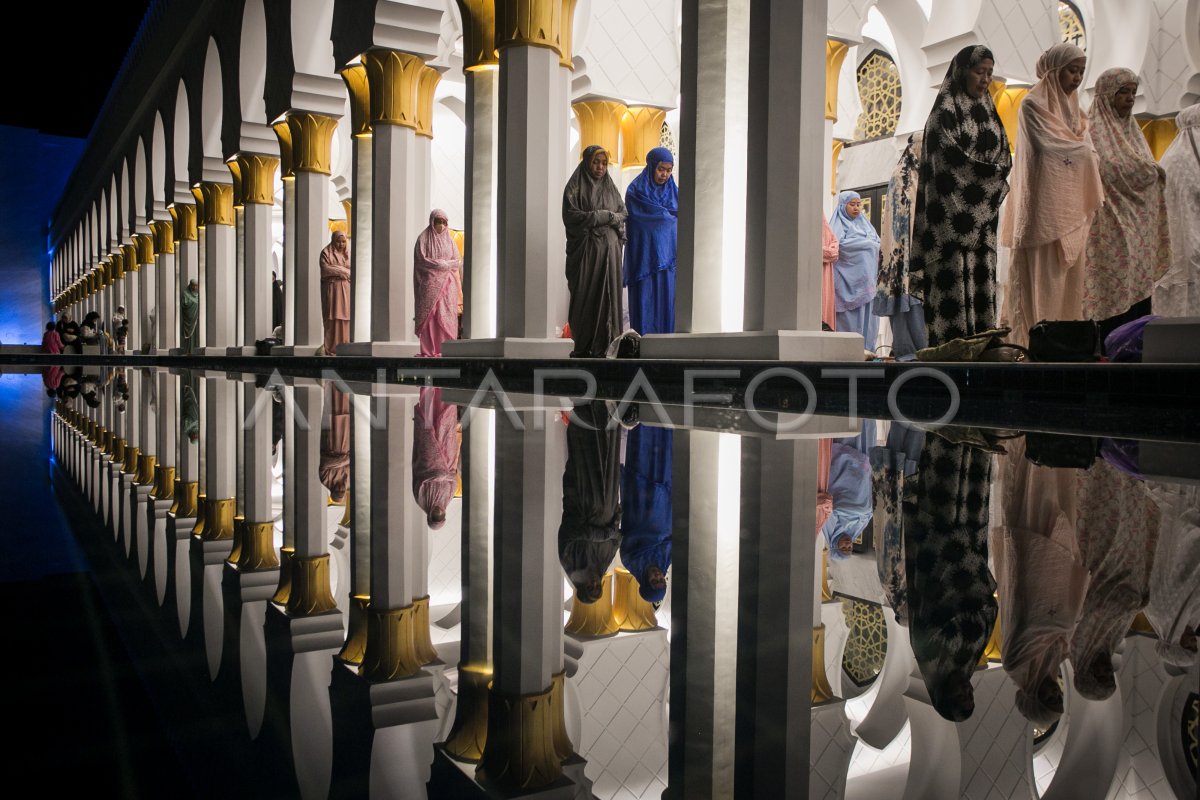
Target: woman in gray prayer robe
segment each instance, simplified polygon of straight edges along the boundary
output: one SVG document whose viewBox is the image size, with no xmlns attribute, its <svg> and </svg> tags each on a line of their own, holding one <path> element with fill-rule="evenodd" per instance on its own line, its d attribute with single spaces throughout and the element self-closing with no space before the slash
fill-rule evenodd
<svg viewBox="0 0 1200 800">
<path fill-rule="evenodd" d="M 571 357 L 604 357 L 607 347 L 622 333 L 622 249 L 626 238 L 624 225 L 627 213 L 619 191 L 607 173 L 608 153 L 599 144 L 585 148 L 582 159 L 566 185 L 563 198 L 563 219 L 566 230 L 566 273 L 570 295 L 568 321 L 575 344 Z"/>
</svg>

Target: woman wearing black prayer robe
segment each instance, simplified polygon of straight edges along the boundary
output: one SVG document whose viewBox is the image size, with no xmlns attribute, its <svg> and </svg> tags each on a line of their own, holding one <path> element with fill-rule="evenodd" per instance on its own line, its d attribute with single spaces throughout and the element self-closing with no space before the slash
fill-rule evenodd
<svg viewBox="0 0 1200 800">
<path fill-rule="evenodd" d="M 619 428 L 608 429 L 608 415 L 603 401 L 575 408 L 567 433 L 568 455 L 563 477 L 563 514 L 558 536 L 560 562 L 580 601 L 594 604 L 602 595 L 602 580 L 611 565 L 620 545 L 621 508 L 619 501 L 620 465 L 619 461 L 620 439 Z"/>
<path fill-rule="evenodd" d="M 619 192 L 607 172 L 608 154 L 600 145 L 587 146 L 580 162 L 565 187 L 563 199 L 563 219 L 566 230 L 566 274 L 570 295 L 568 321 L 575 344 L 571 357 L 604 357 L 607 348 L 622 332 L 622 249 L 626 240 L 624 224 L 628 214 Z"/>
</svg>

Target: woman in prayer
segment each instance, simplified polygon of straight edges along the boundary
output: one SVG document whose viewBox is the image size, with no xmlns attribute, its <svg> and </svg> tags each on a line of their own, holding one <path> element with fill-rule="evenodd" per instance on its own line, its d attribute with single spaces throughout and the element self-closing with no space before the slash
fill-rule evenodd
<svg viewBox="0 0 1200 800">
<path fill-rule="evenodd" d="M 621 470 L 621 535 L 620 551 L 622 563 L 638 583 L 640 596 L 649 603 L 660 603 L 665 596 L 667 583 L 666 574 L 672 561 L 672 457 L 673 433 L 671 429 L 639 425 L 628 433 L 625 450 L 627 459 Z"/>
<path fill-rule="evenodd" d="M 1166 176 L 1166 202 L 1171 241 L 1172 259 L 1168 271 L 1156 283 L 1153 295 L 1153 309 L 1156 314 L 1173 317 L 1200 315 L 1200 224 L 1196 224 L 1200 217 L 1200 103 L 1181 110 L 1176 117 L 1178 133 L 1161 160 Z"/>
<path fill-rule="evenodd" d="M 558 540 L 560 564 L 574 588 L 576 597 L 584 604 L 595 603 L 603 594 L 602 580 L 618 552 L 621 538 L 621 508 L 619 500 L 620 468 L 620 435 L 617 429 L 609 429 L 607 407 L 602 400 L 574 408 L 567 432 L 567 459 L 563 477 L 563 508 Z"/>
<path fill-rule="evenodd" d="M 1105 203 L 1097 210 L 1087 242 L 1082 315 L 1088 319 L 1105 320 L 1108 330 L 1150 313 L 1150 298 L 1155 281 L 1166 273 L 1172 256 L 1165 198 L 1165 172 L 1156 162 L 1132 113 L 1138 86 L 1138 76 L 1130 70 L 1116 67 L 1101 74 L 1096 83 L 1094 100 L 1088 115 L 1091 136 L 1097 153 Z"/>
<path fill-rule="evenodd" d="M 911 243 L 909 286 L 923 305 L 928 345 L 934 346 L 996 327 L 996 226 L 1001 203 L 1008 192 L 1007 178 L 1012 165 L 1008 140 L 988 90 L 995 61 L 989 48 L 977 44 L 960 50 L 951 63 L 925 127 L 922 142 Z"/>
<path fill-rule="evenodd" d="M 836 331 L 837 327 L 834 273 L 834 264 L 838 261 L 839 251 L 839 243 L 836 235 L 830 227 L 828 220 L 822 214 L 822 275 L 821 318 L 824 327 L 831 331 Z"/>
<path fill-rule="evenodd" d="M 649 151 L 643 171 L 631 181 L 626 191 L 625 201 L 629 216 L 626 225 L 628 239 L 624 255 L 624 285 L 628 288 L 629 325 L 640 334 L 674 333 L 674 306 L 677 239 L 678 189 L 672 174 L 673 157 L 669 148 L 657 147 Z"/>
<path fill-rule="evenodd" d="M 872 477 L 868 452 L 875 439 L 875 420 L 863 419 L 860 435 L 834 441 L 832 445 L 827 487 L 832 503 L 831 513 L 818 530 L 825 537 L 831 560 L 839 561 L 849 558 L 853 551 L 853 545 L 872 519 Z"/>
<path fill-rule="evenodd" d="M 1013 329 L 1008 339 L 1018 345 L 1028 345 L 1028 329 L 1041 320 L 1069 320 L 1082 318 L 1085 249 L 1093 218 L 1104 201 L 1097 156 L 1092 144 L 1087 117 L 1080 112 L 1077 92 L 1086 66 L 1085 53 L 1073 44 L 1063 43 L 1051 47 L 1039 58 L 1036 70 L 1038 81 L 1022 102 L 1018 114 L 1019 146 L 1012 166 L 1012 196 L 1006 204 L 1000 227 L 1001 244 L 1012 249 L 1003 319 Z"/>
<path fill-rule="evenodd" d="M 458 338 L 458 301 L 460 290 L 460 273 L 462 261 L 459 251 L 449 231 L 448 215 L 440 209 L 434 209 L 430 214 L 428 227 L 418 236 L 414 251 L 414 282 L 416 306 L 416 333 L 420 343 L 420 356 L 425 357 L 440 357 L 442 342 Z"/>
<path fill-rule="evenodd" d="M 90 345 L 95 345 L 99 343 L 100 323 L 100 315 L 97 311 L 92 311 L 87 313 L 80 327 L 80 332 L 79 337 L 83 344 Z"/>
<path fill-rule="evenodd" d="M 47 323 L 42 342 L 42 351 L 49 354 L 61 354 L 63 351 L 63 345 L 61 337 L 56 328 L 56 323 L 52 321 Z"/>
<path fill-rule="evenodd" d="M 910 136 L 906 147 L 889 181 L 881 223 L 881 262 L 873 308 L 874 315 L 890 318 L 892 337 L 892 356 L 901 361 L 913 360 L 917 350 L 927 346 L 926 323 L 920 300 L 914 297 L 910 288 L 909 257 L 914 218 L 913 207 L 917 197 L 918 177 L 924 133 L 916 132 Z"/>
<path fill-rule="evenodd" d="M 871 311 L 871 303 L 874 298 L 880 252 L 880 238 L 868 219 L 862 213 L 861 197 L 855 191 L 844 191 L 839 195 L 838 204 L 829 226 L 838 239 L 839 249 L 838 258 L 834 266 L 836 322 L 835 330 L 842 332 L 856 332 L 864 336 L 864 349 L 873 351 L 878 330 L 878 320 Z"/>
<path fill-rule="evenodd" d="M 192 353 L 198 348 L 198 312 L 199 292 L 197 280 L 192 278 L 181 292 L 180 318 L 181 334 L 181 348 L 186 355 Z"/>
<path fill-rule="evenodd" d="M 443 402 L 440 389 L 427 387 L 420 390 L 420 398 L 415 414 L 412 458 L 413 472 L 413 493 L 418 505 L 426 514 L 429 528 L 436 531 L 445 525 L 447 510 L 455 494 L 459 468 L 458 414 L 457 406 Z"/>
<path fill-rule="evenodd" d="M 999 526 L 992 530 L 991 546 L 1000 604 L 1003 668 L 1017 688 L 1016 705 L 1025 718 L 1046 730 L 1063 713 L 1063 693 L 1058 681 L 1062 662 L 1067 658 L 1075 625 L 1080 613 L 1088 583 L 1088 573 L 1083 564 L 1074 530 L 1069 525 L 1061 524 L 1047 529 L 1044 525 L 1033 529 Z"/>
<path fill-rule="evenodd" d="M 1152 568 L 1149 601 L 1144 613 L 1160 639 L 1156 648 L 1161 658 L 1168 663 L 1185 669 L 1198 663 L 1197 631 L 1200 626 L 1200 561 L 1200 489 L 1193 485 L 1186 486 L 1153 482 L 1147 485 L 1162 514 L 1160 537 Z"/>
<path fill-rule="evenodd" d="M 322 317 L 324 329 L 324 355 L 335 355 L 337 346 L 349 341 L 350 309 L 350 253 L 348 239 L 344 232 L 336 230 L 332 233 L 330 243 L 321 251 L 319 259 L 320 266 Z"/>
<path fill-rule="evenodd" d="M 330 501 L 335 504 L 344 503 L 350 482 L 350 419 L 349 394 L 337 390 L 331 382 L 326 386 L 325 399 L 325 407 L 328 415 L 327 422 L 320 439 L 319 460 L 319 477 L 321 484 L 330 492 Z"/>
<path fill-rule="evenodd" d="M 575 345 L 571 357 L 603 358 L 609 346 L 622 333 L 622 245 L 626 242 L 625 224 L 628 213 L 617 189 L 607 171 L 609 159 L 607 151 L 599 145 L 590 145 L 585 149 L 581 161 L 568 181 L 564 191 L 562 212 L 567 241 L 566 275 L 570 294 L 568 323 Z"/>
</svg>

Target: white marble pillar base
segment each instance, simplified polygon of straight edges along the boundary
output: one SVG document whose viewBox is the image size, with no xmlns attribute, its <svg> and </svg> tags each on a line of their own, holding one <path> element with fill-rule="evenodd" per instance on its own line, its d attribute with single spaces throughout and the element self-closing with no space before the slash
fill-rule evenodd
<svg viewBox="0 0 1200 800">
<path fill-rule="evenodd" d="M 294 654 L 326 650 L 336 650 L 344 644 L 343 618 L 341 612 L 335 609 L 328 612 L 302 617 L 291 617 L 287 615 L 285 607 L 272 602 L 268 607 L 268 616 L 272 618 L 272 623 L 282 626 L 286 633 L 290 653 Z"/>
<path fill-rule="evenodd" d="M 685 359 L 754 360 L 856 362 L 864 360 L 863 339 L 859 334 L 816 331 L 748 331 L 740 332 L 683 334 L 651 334 L 641 338 L 641 357 L 648 359 Z"/>
<path fill-rule="evenodd" d="M 339 345 L 336 355 L 341 356 L 407 358 L 412 358 L 418 355 L 420 348 L 419 342 L 394 341 L 396 342 L 353 342 Z"/>
<path fill-rule="evenodd" d="M 503 338 L 446 341 L 442 346 L 443 356 L 461 358 L 475 357 L 494 358 L 563 359 L 568 358 L 574 346 L 573 340 L 564 338 L 528 338 L 507 337 Z"/>
</svg>

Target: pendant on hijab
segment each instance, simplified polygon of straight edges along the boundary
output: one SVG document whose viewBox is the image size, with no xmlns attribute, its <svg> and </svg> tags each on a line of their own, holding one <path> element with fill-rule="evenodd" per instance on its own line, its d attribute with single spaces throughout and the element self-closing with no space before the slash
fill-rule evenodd
<svg viewBox="0 0 1200 800">
<path fill-rule="evenodd" d="M 1072 166 L 1073 163 L 1071 159 L 1068 158 L 1063 160 L 1064 165 L 1068 166 Z"/>
</svg>

